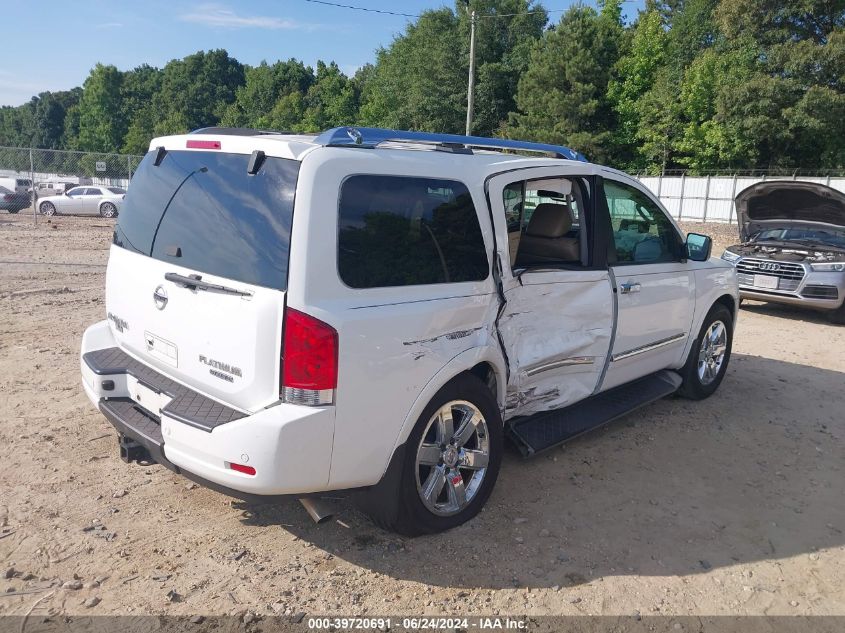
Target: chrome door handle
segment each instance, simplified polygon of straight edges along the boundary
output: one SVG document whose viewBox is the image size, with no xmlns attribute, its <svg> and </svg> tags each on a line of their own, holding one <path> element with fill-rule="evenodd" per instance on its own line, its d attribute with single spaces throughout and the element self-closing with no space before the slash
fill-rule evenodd
<svg viewBox="0 0 845 633">
<path fill-rule="evenodd" d="M 620 290 L 621 294 L 626 294 L 637 293 L 641 291 L 641 284 L 637 282 L 625 282 L 620 285 Z"/>
</svg>

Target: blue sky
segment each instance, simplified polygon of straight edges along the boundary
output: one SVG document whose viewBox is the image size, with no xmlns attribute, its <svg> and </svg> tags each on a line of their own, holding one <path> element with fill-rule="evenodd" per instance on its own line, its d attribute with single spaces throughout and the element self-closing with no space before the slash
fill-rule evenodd
<svg viewBox="0 0 845 633">
<path fill-rule="evenodd" d="M 373 61 L 377 47 L 389 44 L 393 37 L 403 31 L 410 18 L 330 7 L 299 0 L 267 0 L 206 2 L 202 0 L 62 0 L 4 0 L 4 23 L 18 25 L 13 29 L 3 29 L 3 52 L 0 56 L 0 105 L 19 105 L 43 90 L 65 90 L 82 84 L 92 66 L 101 61 L 127 70 L 144 63 L 160 67 L 172 59 L 179 58 L 202 49 L 223 48 L 240 61 L 249 64 L 295 57 L 312 66 L 319 59 L 336 61 L 344 72 L 352 73 L 363 64 Z M 415 14 L 429 8 L 454 5 L 450 0 L 337 0 L 344 4 Z M 568 8 L 573 0 L 545 0 L 544 5 L 549 10 Z M 626 12 L 632 17 L 642 5 L 642 0 L 626 3 Z M 553 12 L 550 19 L 557 22 L 561 12 Z"/>
</svg>

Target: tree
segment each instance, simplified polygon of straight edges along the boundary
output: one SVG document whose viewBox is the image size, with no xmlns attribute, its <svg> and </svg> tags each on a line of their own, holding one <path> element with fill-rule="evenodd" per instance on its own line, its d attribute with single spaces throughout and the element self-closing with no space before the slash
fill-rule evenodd
<svg viewBox="0 0 845 633">
<path fill-rule="evenodd" d="M 617 145 L 624 151 L 626 165 L 640 168 L 661 163 L 665 160 L 671 121 L 670 110 L 671 100 L 664 101 L 667 77 L 660 75 L 665 68 L 668 52 L 668 36 L 663 15 L 654 6 L 639 16 L 626 52 L 616 63 L 615 77 L 608 86 L 608 96 L 618 116 Z M 660 103 L 666 107 L 661 113 Z M 659 103 L 655 103 L 655 98 L 659 96 Z M 662 90 L 656 92 L 658 85 Z"/>
<path fill-rule="evenodd" d="M 466 94 L 466 63 L 461 54 L 461 47 L 455 44 L 459 41 L 458 18 L 451 10 L 445 8 L 426 12 L 387 48 L 377 50 L 377 59 L 372 75 L 367 82 L 362 99 L 360 118 L 364 124 L 400 129 L 425 130 L 459 133 L 464 130 Z"/>
<path fill-rule="evenodd" d="M 263 60 L 258 66 L 246 68 L 244 85 L 237 89 L 234 102 L 228 106 L 220 124 L 228 126 L 240 127 L 269 128 L 271 113 L 279 100 L 295 92 L 304 94 L 314 82 L 313 70 L 298 60 L 290 59 L 286 61 L 279 61 L 271 65 Z"/>
<path fill-rule="evenodd" d="M 119 114 L 122 108 L 121 90 L 123 75 L 115 66 L 98 64 L 91 71 L 83 86 L 83 91 L 78 108 L 79 123 L 78 142 L 79 149 L 90 151 L 113 151 L 121 146 L 126 129 L 126 123 Z"/>
<path fill-rule="evenodd" d="M 225 50 L 219 49 L 206 52 L 199 52 L 179 60 L 173 60 L 165 66 L 161 81 L 161 87 L 153 100 L 155 111 L 160 114 L 155 127 L 155 133 L 182 133 L 199 128 L 218 125 L 228 106 L 235 98 L 237 89 L 244 84 L 244 65 L 229 56 Z"/>
<path fill-rule="evenodd" d="M 554 30 L 547 32 L 533 53 L 527 70 L 520 80 L 516 99 L 518 111 L 512 114 L 507 135 L 567 145 L 586 154 L 590 159 L 601 162 L 609 160 L 613 153 L 613 131 L 615 115 L 607 95 L 612 66 L 616 63 L 622 30 L 618 2 L 609 2 L 603 6 L 601 14 L 589 7 L 577 5 L 567 10 Z"/>
</svg>

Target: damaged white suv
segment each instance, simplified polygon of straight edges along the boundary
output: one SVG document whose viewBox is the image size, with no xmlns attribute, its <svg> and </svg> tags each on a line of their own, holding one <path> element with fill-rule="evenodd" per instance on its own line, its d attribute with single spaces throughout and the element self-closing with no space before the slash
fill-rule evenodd
<svg viewBox="0 0 845 633">
<path fill-rule="evenodd" d="M 338 128 L 312 137 L 215 128 L 155 139 L 133 179 L 114 232 L 107 274 L 106 319 L 88 328 L 82 341 L 81 368 L 85 391 L 117 430 L 124 460 L 155 461 L 208 486 L 246 499 L 296 495 L 319 517 L 314 500 L 323 491 L 352 490 L 361 507 L 381 525 L 408 534 L 435 532 L 464 523 L 481 509 L 496 482 L 506 435 L 529 456 L 673 392 L 699 399 L 714 393 L 728 366 L 738 298 L 735 268 L 710 256 L 710 238 L 691 233 L 686 239 L 658 201 L 635 180 L 620 172 L 589 163 L 567 148 L 526 142 L 362 128 Z"/>
</svg>

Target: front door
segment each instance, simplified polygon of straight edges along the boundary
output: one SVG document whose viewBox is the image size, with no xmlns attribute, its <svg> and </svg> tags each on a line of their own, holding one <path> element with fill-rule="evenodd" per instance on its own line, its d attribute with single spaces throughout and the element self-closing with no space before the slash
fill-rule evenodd
<svg viewBox="0 0 845 633">
<path fill-rule="evenodd" d="M 497 250 L 502 269 L 501 280 L 505 303 L 497 322 L 499 335 L 509 368 L 508 389 L 505 417 L 510 418 L 563 407 L 589 396 L 598 388 L 611 341 L 613 312 L 611 279 L 606 266 L 597 266 L 590 245 L 594 209 L 593 186 L 589 167 L 539 168 L 496 176 L 487 183 L 497 238 Z"/>
<path fill-rule="evenodd" d="M 694 278 L 685 259 L 682 235 L 659 204 L 642 189 L 631 182 L 605 178 L 602 189 L 611 231 L 609 257 L 617 300 L 617 327 L 609 365 L 601 389 L 605 390 L 658 370 L 682 364 L 682 356 L 692 321 L 694 302 Z"/>
</svg>

